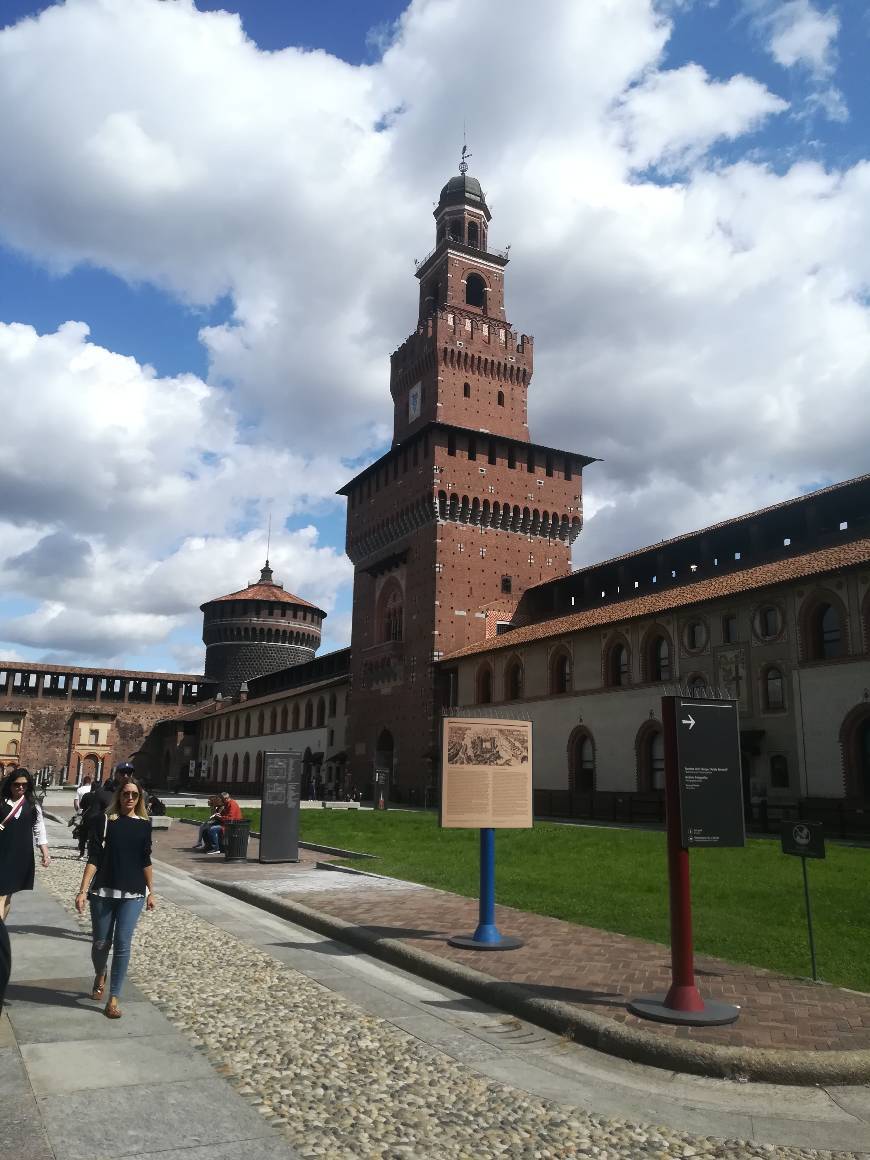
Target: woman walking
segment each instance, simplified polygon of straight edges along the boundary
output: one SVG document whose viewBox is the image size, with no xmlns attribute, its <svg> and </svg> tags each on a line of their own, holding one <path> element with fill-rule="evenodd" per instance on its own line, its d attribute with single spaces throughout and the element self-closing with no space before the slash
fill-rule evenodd
<svg viewBox="0 0 870 1160">
<path fill-rule="evenodd" d="M 20 891 L 33 889 L 35 874 L 34 845 L 40 848 L 42 866 L 47 867 L 50 863 L 45 824 L 40 806 L 36 803 L 34 779 L 28 770 L 20 768 L 9 773 L 0 786 L 0 921 L 5 922 L 10 910 L 12 895 Z"/>
<path fill-rule="evenodd" d="M 99 1001 L 104 995 L 108 958 L 113 946 L 109 993 L 104 1012 L 108 1018 L 117 1019 L 122 1015 L 118 1002 L 127 972 L 134 930 L 144 905 L 149 911 L 155 908 L 155 900 L 152 885 L 151 847 L 151 826 L 141 785 L 133 775 L 124 774 L 120 776 L 113 800 L 105 814 L 101 813 L 92 820 L 89 835 L 88 858 L 75 904 L 79 913 L 84 913 L 85 901 L 89 899 L 92 924 L 92 960 L 95 972 L 91 997 Z"/>
</svg>

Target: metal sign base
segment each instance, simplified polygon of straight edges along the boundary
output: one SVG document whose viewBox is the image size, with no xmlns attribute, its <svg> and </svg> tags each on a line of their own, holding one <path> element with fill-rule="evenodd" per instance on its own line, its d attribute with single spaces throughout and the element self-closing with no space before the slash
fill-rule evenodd
<svg viewBox="0 0 870 1160">
<path fill-rule="evenodd" d="M 458 935 L 450 937 L 447 941 L 449 946 L 466 949 L 492 951 L 517 949 L 524 945 L 523 940 L 512 936 L 502 935 L 496 930 L 496 940 L 477 938 L 477 932 L 473 935 Z"/>
<path fill-rule="evenodd" d="M 637 1016 L 658 1022 L 690 1026 L 714 1026 L 731 1024 L 739 1018 L 740 1008 L 730 1004 L 712 1000 L 704 1001 L 702 1009 L 689 1011 L 678 1010 L 665 1005 L 667 995 L 648 995 L 636 997 L 628 1005 L 628 1011 Z"/>
</svg>

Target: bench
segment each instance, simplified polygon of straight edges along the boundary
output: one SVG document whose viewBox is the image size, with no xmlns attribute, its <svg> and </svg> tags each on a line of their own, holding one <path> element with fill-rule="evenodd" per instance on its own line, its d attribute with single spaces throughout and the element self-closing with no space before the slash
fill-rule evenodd
<svg viewBox="0 0 870 1160">
<path fill-rule="evenodd" d="M 360 802 L 356 801 L 352 801 L 348 802 L 344 801 L 323 801 L 322 804 L 323 808 L 328 809 L 360 809 Z"/>
<path fill-rule="evenodd" d="M 152 830 L 168 830 L 170 827 L 172 822 L 172 818 L 168 816 L 156 816 L 151 818 Z"/>
</svg>

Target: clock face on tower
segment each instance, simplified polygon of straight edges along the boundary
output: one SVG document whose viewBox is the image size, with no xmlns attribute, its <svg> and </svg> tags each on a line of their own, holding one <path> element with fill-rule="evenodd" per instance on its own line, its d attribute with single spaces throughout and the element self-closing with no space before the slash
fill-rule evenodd
<svg viewBox="0 0 870 1160">
<path fill-rule="evenodd" d="M 421 412 L 422 390 L 422 385 L 419 381 L 411 388 L 408 398 L 408 423 L 414 422 L 419 417 Z"/>
</svg>

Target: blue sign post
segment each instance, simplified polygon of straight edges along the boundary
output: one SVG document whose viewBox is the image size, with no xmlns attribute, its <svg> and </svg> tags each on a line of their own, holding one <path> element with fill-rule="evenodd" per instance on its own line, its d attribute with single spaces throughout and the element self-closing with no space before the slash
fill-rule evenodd
<svg viewBox="0 0 870 1160">
<path fill-rule="evenodd" d="M 495 922 L 495 828 L 480 828 L 480 867 L 479 920 L 478 925 L 473 935 L 457 935 L 448 939 L 449 945 L 465 949 L 494 950 L 516 949 L 524 944 L 520 938 L 500 934 Z"/>
</svg>

